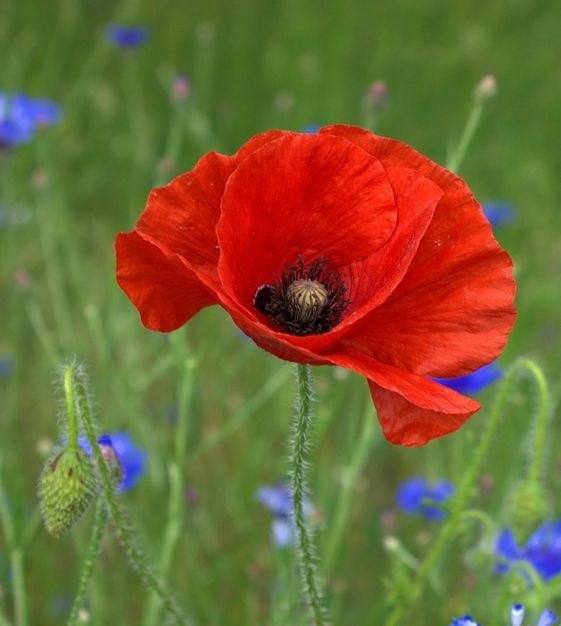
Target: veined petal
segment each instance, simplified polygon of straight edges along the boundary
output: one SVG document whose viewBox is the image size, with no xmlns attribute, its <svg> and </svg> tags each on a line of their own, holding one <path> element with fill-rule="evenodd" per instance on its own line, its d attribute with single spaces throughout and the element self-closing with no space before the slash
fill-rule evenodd
<svg viewBox="0 0 561 626">
<path fill-rule="evenodd" d="M 299 255 L 308 263 L 319 258 L 327 258 L 333 271 L 338 271 L 370 255 L 387 242 L 396 226 L 397 214 L 393 190 L 383 169 L 378 161 L 344 139 L 306 134 L 296 134 L 273 141 L 243 160 L 229 179 L 222 200 L 221 215 L 217 228 L 220 250 L 219 272 L 224 288 L 247 308 L 251 307 L 258 287 L 275 282 L 284 267 L 296 261 Z"/>
<path fill-rule="evenodd" d="M 432 376 L 449 377 L 464 375 L 494 360 L 501 352 L 514 323 L 516 314 L 514 305 L 515 285 L 510 257 L 496 242 L 488 221 L 463 180 L 401 142 L 381 137 L 355 127 L 337 126 L 324 128 L 322 132 L 346 137 L 381 160 L 385 167 L 404 166 L 414 168 L 439 186 L 444 193 L 401 281 L 385 302 L 364 319 L 359 330 L 352 337 L 353 345 L 368 355 L 394 366 Z"/>
<path fill-rule="evenodd" d="M 468 418 L 480 408 L 479 403 L 418 374 L 386 365 L 362 354 L 349 351 L 344 353 L 323 355 L 334 364 L 350 369 L 366 377 L 385 437 L 392 443 L 407 446 L 421 446 L 435 438 L 448 434 L 459 428 Z"/>
<path fill-rule="evenodd" d="M 232 157 L 213 152 L 208 153 L 200 159 L 192 170 L 177 177 L 167 185 L 155 189 L 150 193 L 146 207 L 137 224 L 136 230 L 165 248 L 171 253 L 179 254 L 194 271 L 203 272 L 215 278 L 219 255 L 219 247 L 215 231 L 220 214 L 220 204 L 227 180 L 242 160 L 265 144 L 286 134 L 282 131 L 270 131 L 254 136 Z"/>
<path fill-rule="evenodd" d="M 160 248 L 142 238 L 136 231 L 129 233 L 120 233 L 117 237 L 115 244 L 117 259 L 117 282 L 139 311 L 143 323 L 148 329 L 167 332 L 177 329 L 184 324 L 202 308 L 216 303 L 216 298 L 185 265 L 177 255 L 163 252 Z"/>
</svg>

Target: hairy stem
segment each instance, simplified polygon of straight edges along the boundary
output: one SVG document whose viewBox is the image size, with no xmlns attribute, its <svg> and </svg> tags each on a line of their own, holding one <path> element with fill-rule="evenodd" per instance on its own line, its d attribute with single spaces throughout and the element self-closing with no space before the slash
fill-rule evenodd
<svg viewBox="0 0 561 626">
<path fill-rule="evenodd" d="M 76 377 L 76 367 L 72 365 L 73 375 L 72 380 L 73 396 L 78 415 L 93 452 L 100 475 L 104 498 L 107 504 L 112 519 L 131 564 L 136 568 L 147 587 L 158 595 L 164 609 L 173 619 L 175 624 L 184 625 L 189 623 L 168 591 L 157 578 L 148 564 L 126 517 L 125 511 L 118 502 L 112 478 L 108 467 L 104 460 L 99 446 L 91 417 L 91 411 L 85 384 L 81 377 Z"/>
<path fill-rule="evenodd" d="M 93 569 L 101 548 L 102 539 L 107 525 L 108 518 L 105 503 L 101 498 L 97 503 L 94 524 L 91 537 L 78 588 L 68 621 L 68 626 L 74 626 L 77 622 L 80 610 L 82 606 L 88 585 L 93 573 Z"/>
<path fill-rule="evenodd" d="M 292 426 L 292 433 L 290 444 L 291 483 L 294 505 L 294 517 L 297 533 L 299 562 L 306 595 L 316 626 L 325 626 L 326 622 L 325 612 L 317 578 L 317 572 L 315 564 L 316 559 L 312 536 L 307 523 L 304 508 L 304 501 L 307 495 L 306 475 L 307 457 L 312 426 L 312 412 L 311 408 L 312 398 L 311 369 L 308 365 L 297 364 L 298 397 L 297 404 Z"/>
<path fill-rule="evenodd" d="M 74 391 L 73 387 L 74 369 L 74 365 L 70 365 L 65 368 L 64 375 L 64 389 L 68 427 L 68 448 L 71 450 L 77 450 L 78 444 L 78 429 L 77 418 L 74 399 Z"/>
<path fill-rule="evenodd" d="M 540 367 L 532 361 L 524 358 L 523 362 L 526 369 L 532 376 L 537 387 L 539 404 L 535 419 L 534 445 L 532 451 L 533 454 L 529 472 L 529 480 L 537 483 L 541 477 L 547 429 L 547 425 L 549 410 L 549 394 L 546 379 Z"/>
</svg>

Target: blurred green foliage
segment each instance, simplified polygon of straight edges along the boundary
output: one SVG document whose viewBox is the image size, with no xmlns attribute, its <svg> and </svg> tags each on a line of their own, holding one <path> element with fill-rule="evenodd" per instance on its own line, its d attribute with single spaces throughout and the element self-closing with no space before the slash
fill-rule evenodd
<svg viewBox="0 0 561 626">
<path fill-rule="evenodd" d="M 1 467 L 17 528 L 25 528 L 37 507 L 35 485 L 49 440 L 55 436 L 56 402 L 51 384 L 59 362 L 75 355 L 88 364 L 103 429 L 127 428 L 150 453 L 150 474 L 127 499 L 151 554 L 157 557 L 165 524 L 168 493 L 167 463 L 174 446 L 174 424 L 166 419 L 166 407 L 176 405 L 181 386 L 181 361 L 168 338 L 144 331 L 134 310 L 114 282 L 113 238 L 118 230 L 131 230 L 152 185 L 188 169 L 210 148 L 232 153 L 252 134 L 273 127 L 300 129 L 308 124 L 364 123 L 363 99 L 374 79 L 388 82 L 389 102 L 375 130 L 403 140 L 442 163 L 466 121 L 474 85 L 487 72 L 496 75 L 500 92 L 489 105 L 461 172 L 480 201 L 501 199 L 514 205 L 517 219 L 496 234 L 516 260 L 519 319 L 503 361 L 523 353 L 537 358 L 548 374 L 556 400 L 559 389 L 561 234 L 561 143 L 561 64 L 561 3 L 524 0 L 455 2 L 305 0 L 186 3 L 176 1 L 4 0 L 0 6 L 1 90 L 17 90 L 58 100 L 65 109 L 61 126 L 41 131 L 34 142 L 0 155 L 0 204 L 7 209 L 11 222 L 0 227 L 0 353 L 14 359 L 15 373 L 0 382 Z M 293 388 L 290 367 L 246 342 L 221 310 L 206 310 L 180 333 L 186 354 L 198 356 L 194 398 L 190 409 L 184 481 L 198 493 L 196 504 L 185 502 L 185 518 L 169 581 L 199 625 L 296 624 L 300 616 L 292 556 L 269 546 L 269 516 L 255 501 L 255 488 L 283 476 Z M 486 414 L 480 413 L 458 433 L 421 449 L 394 449 L 383 440 L 363 379 L 344 372 L 322 369 L 317 372 L 317 427 L 312 487 L 318 510 L 318 540 L 324 551 L 343 483 L 369 418 L 376 433 L 347 505 L 344 536 L 327 576 L 328 601 L 337 624 L 378 624 L 387 615 L 382 580 L 394 568 L 383 547 L 383 535 L 395 533 L 414 555 L 422 558 L 438 527 L 418 520 L 379 516 L 392 505 L 397 482 L 413 473 L 459 479 Z M 469 556 L 478 534 L 472 529 L 449 555 L 417 609 L 416 623 L 445 623 L 454 615 L 469 611 L 490 623 L 503 619 L 492 612 L 527 593 L 524 583 L 494 577 L 491 566 Z M 34 531 L 25 558 L 33 625 L 61 624 L 65 619 L 56 613 L 62 597 L 72 595 L 90 528 L 85 520 L 71 536 L 55 542 L 42 529 Z M 112 536 L 108 536 L 96 572 L 89 605 L 94 624 L 139 624 L 144 592 Z M 524 386 L 514 396 L 487 470 L 495 478 L 493 489 L 477 494 L 477 504 L 499 524 L 509 488 L 521 478 L 532 403 Z M 149 44 L 125 53 L 102 38 L 107 23 L 140 23 L 153 29 Z M 547 488 L 554 495 L 561 486 L 556 446 L 561 430 L 553 419 Z M 170 85 L 179 72 L 191 76 L 191 96 L 179 114 L 170 97 Z M 10 615 L 10 585 L 3 541 L 0 537 L 0 606 Z M 553 498 L 553 511 L 560 516 L 561 506 Z"/>
</svg>

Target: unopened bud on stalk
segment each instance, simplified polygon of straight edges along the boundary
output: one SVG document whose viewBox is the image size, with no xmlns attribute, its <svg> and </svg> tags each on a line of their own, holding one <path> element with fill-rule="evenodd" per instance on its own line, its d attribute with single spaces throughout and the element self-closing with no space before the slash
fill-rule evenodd
<svg viewBox="0 0 561 626">
<path fill-rule="evenodd" d="M 524 545 L 530 536 L 548 515 L 548 504 L 544 490 L 540 482 L 532 481 L 528 481 L 517 488 L 512 498 L 511 512 L 510 516 L 511 522 L 510 526 L 515 538 L 520 545 Z"/>
<path fill-rule="evenodd" d="M 479 102 L 484 102 L 494 97 L 497 93 L 497 82 L 495 76 L 490 74 L 483 77 L 476 86 L 474 92 L 474 99 Z"/>
<path fill-rule="evenodd" d="M 96 482 L 94 468 L 90 459 L 84 449 L 71 447 L 57 451 L 44 467 L 39 480 L 39 494 L 44 523 L 48 532 L 55 537 L 60 537 L 72 528 L 96 497 Z"/>
<path fill-rule="evenodd" d="M 386 82 L 381 80 L 375 80 L 371 85 L 368 91 L 367 97 L 369 104 L 373 106 L 378 109 L 384 108 L 387 103 L 388 97 L 388 88 Z"/>
<path fill-rule="evenodd" d="M 182 74 L 177 75 L 172 84 L 171 92 L 172 100 L 175 102 L 180 102 L 184 101 L 189 97 L 191 89 L 191 83 L 189 77 Z"/>
</svg>

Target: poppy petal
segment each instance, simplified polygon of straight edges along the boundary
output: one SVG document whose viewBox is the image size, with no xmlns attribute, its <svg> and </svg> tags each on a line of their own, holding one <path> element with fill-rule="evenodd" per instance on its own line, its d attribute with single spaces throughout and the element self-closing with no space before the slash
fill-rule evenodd
<svg viewBox="0 0 561 626">
<path fill-rule="evenodd" d="M 220 205 L 227 179 L 242 160 L 267 143 L 289 133 L 282 131 L 271 131 L 254 136 L 232 158 L 213 151 L 202 157 L 191 171 L 177 177 L 167 185 L 155 189 L 150 193 L 146 207 L 137 224 L 136 230 L 165 247 L 171 252 L 181 255 L 193 270 L 202 272 L 216 278 L 216 267 L 218 262 L 219 250 L 215 230 L 220 213 Z"/>
<path fill-rule="evenodd" d="M 258 325 L 256 342 L 262 341 L 263 333 L 274 333 L 278 337 L 288 341 L 293 345 L 318 354 L 326 351 L 336 344 L 340 339 L 351 331 L 353 325 L 379 303 L 384 300 L 400 281 L 415 253 L 419 242 L 430 222 L 436 205 L 442 193 L 435 184 L 412 170 L 404 168 L 388 168 L 387 172 L 393 191 L 398 211 L 398 224 L 391 238 L 386 245 L 366 259 L 352 264 L 341 271 L 341 276 L 349 288 L 350 312 L 346 318 L 329 333 L 299 337 L 269 330 L 265 325 Z M 257 320 L 252 305 L 245 307 L 245 314 L 249 319 Z M 244 332 L 249 335 L 247 327 Z"/>
<path fill-rule="evenodd" d="M 335 270 L 368 256 L 387 241 L 395 228 L 397 216 L 393 190 L 383 169 L 378 161 L 344 139 L 326 136 L 294 134 L 273 141 L 243 160 L 228 180 L 222 201 L 221 215 L 217 228 L 220 250 L 219 273 L 223 286 L 247 308 L 251 308 L 257 288 L 276 281 L 283 268 L 292 263 L 301 255 L 306 263 L 325 256 Z"/>
<path fill-rule="evenodd" d="M 334 125 L 324 127 L 320 130 L 320 134 L 326 134 L 345 138 L 380 160 L 385 167 L 406 167 L 414 170 L 438 184 L 444 191 L 460 182 L 464 186 L 467 192 L 471 195 L 467 186 L 461 178 L 417 151 L 410 146 L 396 139 L 379 136 L 365 129 L 350 125 Z"/>
<path fill-rule="evenodd" d="M 407 446 L 421 446 L 433 439 L 450 433 L 456 430 L 474 413 L 480 408 L 479 403 L 416 373 L 399 369 L 379 362 L 367 356 L 350 351 L 341 354 L 326 355 L 332 364 L 350 369 L 366 377 L 368 381 L 371 394 L 385 437 L 390 443 Z"/>
<path fill-rule="evenodd" d="M 511 259 L 495 240 L 491 228 L 480 207 L 463 180 L 401 142 L 380 137 L 356 127 L 338 126 L 321 130 L 345 137 L 379 158 L 388 170 L 394 166 L 412 166 L 439 185 L 444 191 L 430 224 L 419 245 L 415 255 L 398 287 L 387 300 L 364 319 L 360 329 L 349 340 L 354 347 L 369 355 L 398 367 L 437 377 L 449 377 L 467 374 L 495 359 L 502 351 L 515 320 L 516 313 L 514 305 L 515 286 Z"/>
<path fill-rule="evenodd" d="M 398 221 L 396 229 L 386 244 L 367 258 L 349 267 L 349 277 L 346 284 L 355 286 L 350 288 L 351 314 L 348 321 L 352 322 L 354 317 L 359 318 L 385 300 L 400 282 L 413 259 L 422 238 L 430 224 L 436 207 L 443 193 L 441 189 L 431 181 L 413 170 L 402 167 L 390 167 L 385 170 L 393 190 L 398 210 Z"/>
<path fill-rule="evenodd" d="M 185 265 L 176 255 L 166 254 L 158 247 L 142 238 L 137 232 L 119 233 L 115 243 L 117 258 L 117 283 L 139 311 L 143 323 L 146 328 L 163 332 L 175 330 L 184 324 L 202 308 L 213 304 L 217 301 L 213 295 Z"/>
<path fill-rule="evenodd" d="M 515 320 L 514 296 L 515 290 L 511 260 L 508 254 L 499 248 L 491 234 L 489 225 L 470 204 L 456 207 L 447 218 L 435 217 L 402 281 L 386 302 L 370 313 L 361 328 L 349 340 L 352 345 L 384 362 L 424 374 L 443 378 L 464 375 L 492 361 L 502 352 Z"/>
</svg>

